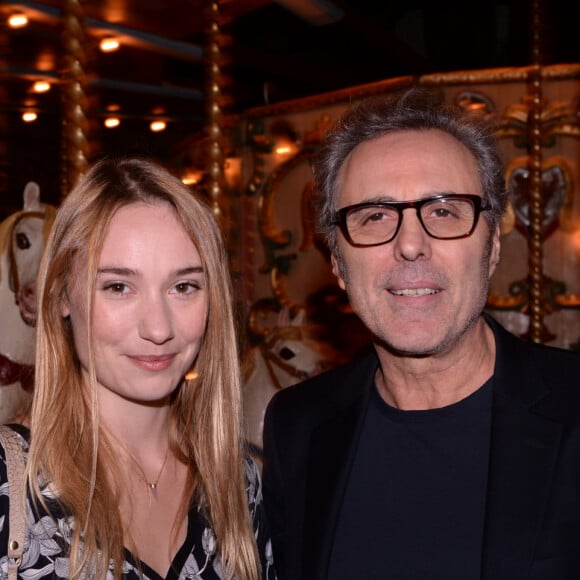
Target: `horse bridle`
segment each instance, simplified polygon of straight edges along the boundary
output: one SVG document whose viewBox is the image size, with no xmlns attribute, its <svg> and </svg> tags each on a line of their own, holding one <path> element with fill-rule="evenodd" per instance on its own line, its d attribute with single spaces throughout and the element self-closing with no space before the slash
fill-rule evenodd
<svg viewBox="0 0 580 580">
<path fill-rule="evenodd" d="M 289 327 L 283 329 L 269 339 L 265 341 L 259 346 L 269 374 L 276 389 L 280 390 L 283 388 L 275 373 L 274 366 L 279 368 L 288 374 L 300 380 L 308 378 L 309 374 L 299 369 L 285 361 L 278 355 L 274 353 L 274 346 L 281 338 L 290 337 L 300 341 L 303 337 L 303 333 L 301 329 L 297 327 Z"/>
<path fill-rule="evenodd" d="M 46 216 L 45 212 L 39 211 L 31 211 L 29 212 L 21 212 L 16 218 L 11 226 L 9 238 L 9 249 L 8 256 L 10 272 L 9 285 L 12 292 L 17 295 L 20 289 L 20 285 L 17 266 L 14 251 L 14 244 L 12 243 L 15 230 L 18 224 L 25 218 L 38 218 L 44 220 Z"/>
</svg>

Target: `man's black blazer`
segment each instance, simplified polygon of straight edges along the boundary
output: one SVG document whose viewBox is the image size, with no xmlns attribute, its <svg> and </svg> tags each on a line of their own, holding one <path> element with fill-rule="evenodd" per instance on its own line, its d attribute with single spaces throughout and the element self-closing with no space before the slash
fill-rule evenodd
<svg viewBox="0 0 580 580">
<path fill-rule="evenodd" d="M 580 354 L 521 340 L 509 333 L 490 317 L 485 318 L 494 331 L 497 352 L 494 372 L 490 455 L 481 580 L 580 580 Z M 352 364 L 333 370 L 281 391 L 273 398 L 266 412 L 264 432 L 265 457 L 263 478 L 265 503 L 272 535 L 275 564 L 279 580 L 325 580 L 341 503 L 378 363 L 374 353 Z"/>
</svg>

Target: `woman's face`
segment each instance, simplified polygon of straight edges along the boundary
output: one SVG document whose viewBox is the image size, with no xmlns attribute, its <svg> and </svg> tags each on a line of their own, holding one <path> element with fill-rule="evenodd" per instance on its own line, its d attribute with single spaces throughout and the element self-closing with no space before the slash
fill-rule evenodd
<svg viewBox="0 0 580 580">
<path fill-rule="evenodd" d="M 206 326 L 208 299 L 205 276 L 198 251 L 180 224 L 172 207 L 162 202 L 151 205 L 140 202 L 119 209 L 113 217 L 99 259 L 94 299 L 93 322 L 93 341 L 97 380 L 103 396 L 150 403 L 164 401 L 176 388 L 196 358 Z M 72 280 L 62 314 L 70 316 L 76 349 L 84 374 L 88 368 L 89 340 L 87 334 L 87 306 L 86 301 L 87 279 L 86 260 L 79 257 L 74 260 Z"/>
</svg>

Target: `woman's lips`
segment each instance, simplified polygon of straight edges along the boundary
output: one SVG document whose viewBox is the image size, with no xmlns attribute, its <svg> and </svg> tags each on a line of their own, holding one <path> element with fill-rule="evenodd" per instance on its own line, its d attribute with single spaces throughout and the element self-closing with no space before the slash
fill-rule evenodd
<svg viewBox="0 0 580 580">
<path fill-rule="evenodd" d="M 175 354 L 170 354 L 166 355 L 131 355 L 127 357 L 139 367 L 149 371 L 161 371 L 167 369 L 171 364 L 175 357 Z"/>
</svg>

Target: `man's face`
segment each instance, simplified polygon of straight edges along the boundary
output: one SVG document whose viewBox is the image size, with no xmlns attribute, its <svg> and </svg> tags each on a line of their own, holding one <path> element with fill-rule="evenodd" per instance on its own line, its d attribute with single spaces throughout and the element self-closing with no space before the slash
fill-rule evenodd
<svg viewBox="0 0 580 580">
<path fill-rule="evenodd" d="M 382 344 L 398 352 L 418 356 L 448 352 L 479 317 L 486 302 L 489 279 L 499 258 L 499 232 L 495 231 L 490 243 L 489 229 L 483 213 L 473 234 L 466 239 L 440 240 L 429 237 L 420 224 L 414 208 L 403 211 L 403 222 L 395 239 L 385 245 L 370 247 L 354 247 L 338 232 L 338 252 L 332 259 L 333 269 L 342 288 L 346 290 L 354 310 Z M 361 144 L 354 149 L 341 168 L 337 198 L 337 209 L 366 201 L 403 201 L 420 199 L 442 193 L 482 194 L 476 162 L 470 152 L 454 138 L 439 130 L 396 132 Z"/>
</svg>

